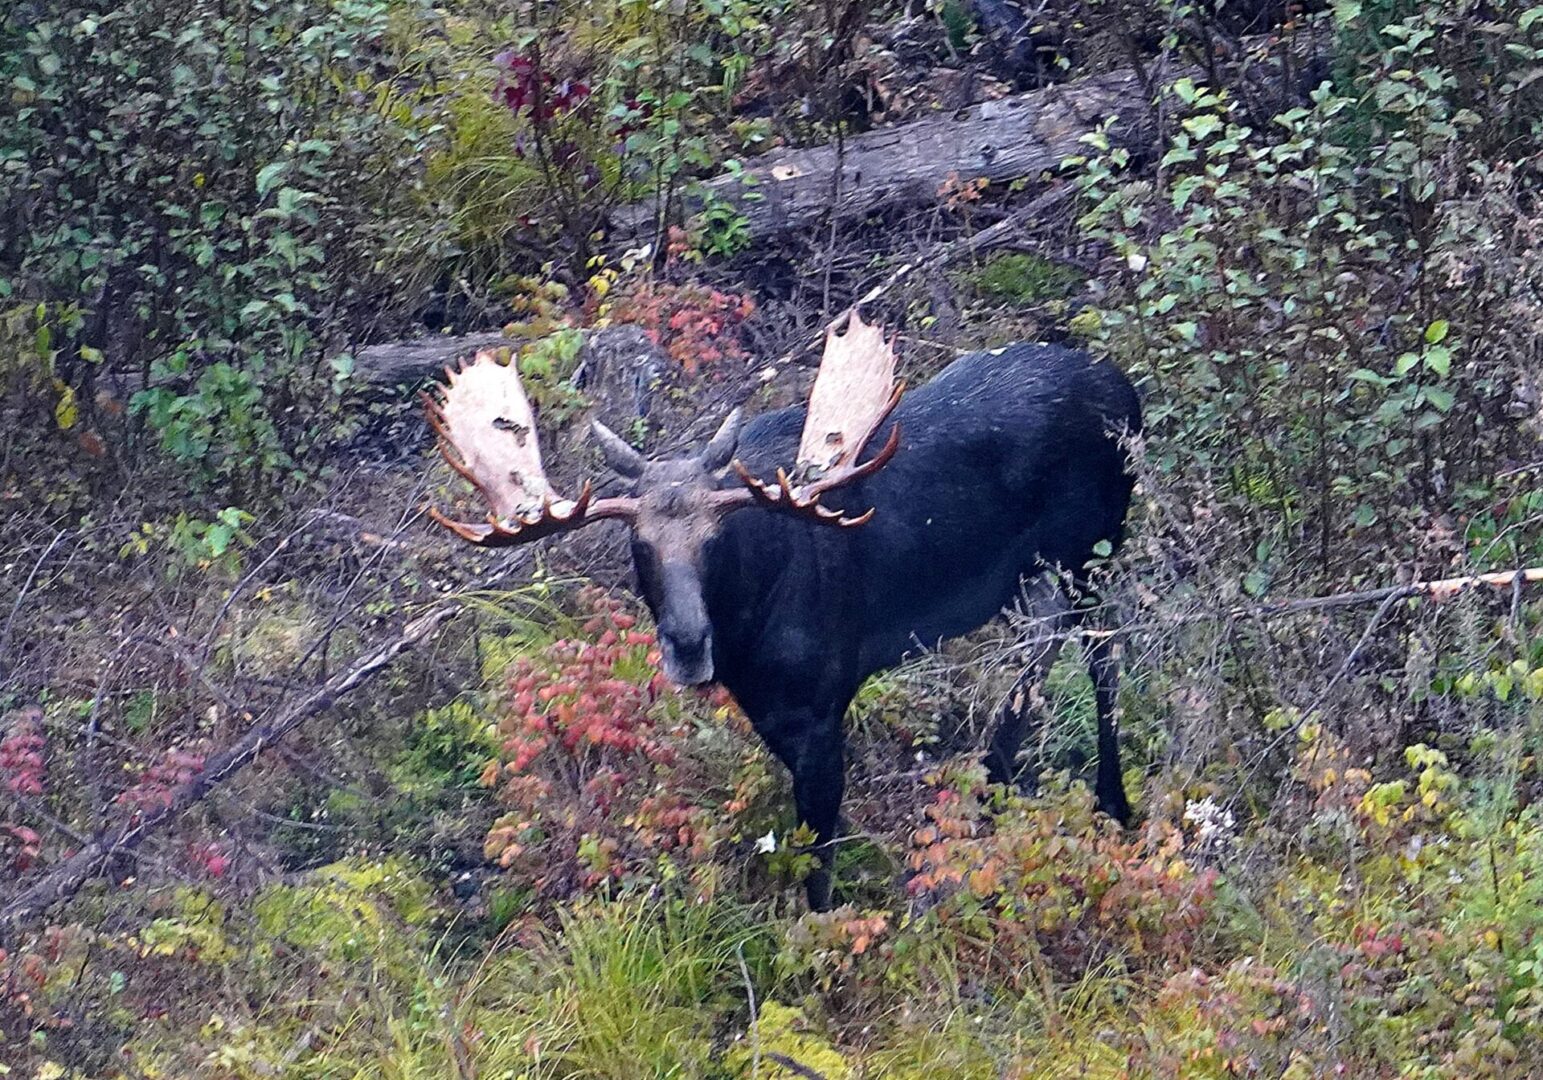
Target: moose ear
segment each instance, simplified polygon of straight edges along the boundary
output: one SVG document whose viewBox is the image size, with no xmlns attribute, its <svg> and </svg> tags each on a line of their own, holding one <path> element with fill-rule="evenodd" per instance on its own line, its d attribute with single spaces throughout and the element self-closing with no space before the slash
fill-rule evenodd
<svg viewBox="0 0 1543 1080">
<path fill-rule="evenodd" d="M 592 421 L 592 430 L 596 437 L 603 456 L 609 467 L 619 475 L 628 479 L 635 479 L 642 475 L 646 462 L 642 455 L 619 436 L 598 421 Z"/>
<path fill-rule="evenodd" d="M 736 451 L 743 419 L 742 409 L 736 407 L 723 422 L 717 432 L 698 456 L 698 461 L 705 472 L 716 472 L 728 466 Z"/>
</svg>

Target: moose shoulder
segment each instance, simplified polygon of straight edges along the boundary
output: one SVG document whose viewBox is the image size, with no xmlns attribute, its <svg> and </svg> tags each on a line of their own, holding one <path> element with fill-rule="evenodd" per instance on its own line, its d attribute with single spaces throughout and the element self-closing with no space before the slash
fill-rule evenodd
<svg viewBox="0 0 1543 1080">
<path fill-rule="evenodd" d="M 831 903 L 828 841 L 836 835 L 844 780 L 843 714 L 863 680 L 913 652 L 977 628 L 1014 602 L 1026 583 L 1059 566 L 1077 575 L 1101 541 L 1118 544 L 1132 488 L 1122 436 L 1140 430 L 1139 404 L 1129 381 L 1112 365 L 1055 345 L 1020 344 L 963 357 L 894 406 L 893 354 L 853 312 L 842 335 L 832 332 L 810 404 L 763 415 L 741 428 L 737 412 L 696 456 L 650 462 L 598 424 L 597 433 L 610 466 L 633 483 L 632 494 L 618 499 L 559 501 L 546 485 L 532 438 L 518 462 L 479 439 L 453 385 L 434 415 L 451 461 L 482 488 L 494 510 L 487 525 L 446 524 L 478 543 L 514 543 L 603 517 L 624 517 L 630 525 L 639 587 L 657 622 L 666 675 L 681 683 L 721 682 L 734 696 L 761 737 L 790 770 L 797 812 L 822 844 L 820 866 L 807 883 L 812 907 Z M 1090 656 L 1099 716 L 1098 803 L 1112 817 L 1127 819 L 1113 716 L 1114 665 L 1099 647 Z M 1015 712 L 1000 724 L 987 757 L 992 780 L 1011 780 L 1024 720 Z M 522 394 L 491 408 L 498 430 L 533 429 Z M 794 487 L 779 470 L 795 462 L 816 465 L 817 480 Z M 1040 588 L 1063 620 L 1077 617 L 1064 594 L 1054 585 Z M 497 490 L 510 473 L 527 484 L 521 491 Z M 776 473 L 776 485 L 754 479 Z"/>
</svg>

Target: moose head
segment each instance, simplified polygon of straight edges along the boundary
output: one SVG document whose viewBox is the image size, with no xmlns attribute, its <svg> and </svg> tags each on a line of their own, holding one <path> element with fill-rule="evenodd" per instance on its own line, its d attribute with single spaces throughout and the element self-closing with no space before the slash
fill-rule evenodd
<svg viewBox="0 0 1543 1080">
<path fill-rule="evenodd" d="M 580 528 L 597 520 L 618 519 L 629 524 L 639 586 L 656 619 L 665 675 L 682 686 L 704 683 L 713 679 L 712 632 L 702 587 L 704 552 L 728 515 L 749 507 L 761 507 L 838 528 L 859 527 L 871 518 L 873 510 L 853 516 L 820 505 L 822 495 L 882 469 L 899 447 L 899 426 L 892 427 L 887 442 L 869 461 L 857 463 L 865 444 L 897 403 L 904 388 L 895 383 L 895 352 L 880 330 L 851 310 L 827 328 L 824 352 L 811 394 L 793 476 L 781 468 L 772 482 L 755 478 L 736 458 L 743 417 L 736 408 L 700 452 L 650 461 L 598 421 L 592 428 L 608 466 L 631 485 L 626 495 L 596 499 L 587 480 L 573 500 L 557 495 L 545 477 L 533 413 L 514 364 L 500 363 L 492 352 L 479 352 L 472 364 L 451 371 L 435 396 L 424 395 L 427 411 L 446 461 L 477 488 L 491 511 L 483 523 L 458 522 L 430 509 L 431 517 L 466 540 L 487 547 L 511 546 Z"/>
</svg>

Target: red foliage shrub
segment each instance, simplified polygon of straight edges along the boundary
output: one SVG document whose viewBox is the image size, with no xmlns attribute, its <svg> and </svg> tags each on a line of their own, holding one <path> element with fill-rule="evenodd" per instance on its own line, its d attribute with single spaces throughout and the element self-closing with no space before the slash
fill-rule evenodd
<svg viewBox="0 0 1543 1080">
<path fill-rule="evenodd" d="M 559 80 L 542 66 L 539 52 L 532 51 L 521 53 L 506 51 L 494 57 L 494 63 L 502 71 L 495 89 L 495 97 L 514 113 L 528 115 L 539 123 L 572 111 L 591 97 L 592 89 L 586 82 L 576 79 Z"/>
<path fill-rule="evenodd" d="M 185 783 L 204 766 L 204 754 L 186 750 L 170 750 L 163 755 L 162 760 L 145 771 L 138 782 L 118 794 L 115 801 L 139 812 L 161 808 L 170 804 L 174 789 Z"/>
<path fill-rule="evenodd" d="M 637 324 L 689 374 L 693 375 L 703 368 L 724 359 L 742 359 L 747 355 L 742 339 L 743 325 L 755 310 L 754 300 L 746 295 L 724 292 L 694 283 L 674 284 L 644 281 L 612 309 L 610 316 L 614 322 Z M 675 244 L 684 242 L 672 231 L 672 253 Z"/>
<path fill-rule="evenodd" d="M 1057 972 L 1071 978 L 1113 955 L 1135 970 L 1189 962 L 1209 912 L 1217 875 L 1213 869 L 1195 867 L 1184 855 L 1185 835 L 1170 823 L 1154 822 L 1141 835 L 1128 837 L 1094 816 L 1086 793 L 1030 801 L 1013 795 L 987 815 L 979 768 L 935 778 L 941 789 L 924 814 L 930 823 L 913 832 L 908 889 L 934 921 L 971 931 L 960 939 L 980 943 L 979 963 L 1010 983 L 1025 973 L 1023 958 L 1042 955 Z"/>
<path fill-rule="evenodd" d="M 0 780 L 11 793 L 30 796 L 42 796 L 45 791 L 46 766 L 44 755 L 48 744 L 42 727 L 42 711 L 34 705 L 13 712 L 4 727 L 5 734 L 0 743 Z"/>
<path fill-rule="evenodd" d="M 0 853 L 10 851 L 10 865 L 13 870 L 19 872 L 29 869 L 41 854 L 41 838 L 35 830 L 23 825 L 7 822 L 0 824 Z"/>
<path fill-rule="evenodd" d="M 510 810 L 493 827 L 485 842 L 485 855 L 529 881 L 540 892 L 563 895 L 645 875 L 662 858 L 700 864 L 727 834 L 736 792 L 714 790 L 733 770 L 732 763 L 702 767 L 698 729 L 711 705 L 727 716 L 730 702 L 722 690 L 703 695 L 675 690 L 656 672 L 656 641 L 618 601 L 593 588 L 580 597 L 587 616 L 580 633 L 513 662 L 508 671 L 500 757 L 487 763 L 482 780 Z"/>
</svg>

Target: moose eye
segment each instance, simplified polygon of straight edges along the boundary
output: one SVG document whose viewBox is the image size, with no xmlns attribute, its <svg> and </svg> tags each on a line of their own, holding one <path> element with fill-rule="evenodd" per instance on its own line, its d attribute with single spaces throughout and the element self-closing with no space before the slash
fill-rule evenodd
<svg viewBox="0 0 1543 1080">
<path fill-rule="evenodd" d="M 643 540 L 634 539 L 631 546 L 635 571 L 637 575 L 639 590 L 646 598 L 653 595 L 660 576 L 660 561 L 657 549 L 653 544 Z"/>
</svg>

